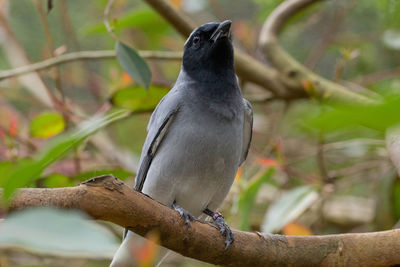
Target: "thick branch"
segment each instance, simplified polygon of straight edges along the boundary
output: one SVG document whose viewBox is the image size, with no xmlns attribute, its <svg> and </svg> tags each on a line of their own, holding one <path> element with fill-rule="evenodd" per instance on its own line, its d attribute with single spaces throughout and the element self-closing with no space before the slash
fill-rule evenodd
<svg viewBox="0 0 400 267">
<path fill-rule="evenodd" d="M 351 266 L 388 266 L 400 263 L 400 230 L 359 234 L 348 234 L 324 236 L 306 236 L 302 237 L 251 233 L 234 230 L 235 242 L 228 250 L 224 251 L 224 240 L 220 235 L 217 229 L 208 224 L 200 222 L 192 222 L 190 228 L 186 227 L 184 222 L 176 212 L 144 195 L 129 188 L 121 181 L 111 176 L 102 176 L 88 181 L 76 187 L 49 189 L 21 189 L 11 203 L 10 209 L 15 210 L 35 206 L 54 206 L 62 208 L 83 210 L 96 219 L 110 221 L 129 229 L 143 236 L 150 231 L 158 230 L 162 245 L 183 255 L 218 265 L 239 266 L 313 266 L 317 265 L 326 266 L 344 265 Z"/>
<path fill-rule="evenodd" d="M 246 54 L 235 49 L 235 65 L 238 75 L 242 77 L 245 80 L 252 82 L 261 86 L 272 92 L 278 96 L 283 96 L 294 93 L 292 92 L 288 92 L 280 81 L 279 74 L 276 70 L 258 61 Z M 160 0 L 144 0 L 155 10 L 162 16 L 180 33 L 187 38 L 196 26 L 196 24 L 184 14 L 173 8 L 168 1 Z"/>
<path fill-rule="evenodd" d="M 314 73 L 298 62 L 292 57 L 279 45 L 278 34 L 286 23 L 288 19 L 303 9 L 320 0 L 286 0 L 274 10 L 267 19 L 264 24 L 260 36 L 260 45 L 267 59 L 277 68 L 279 72 L 286 76 L 285 81 L 288 87 L 297 88 L 302 87 L 302 81 L 310 81 L 319 89 L 318 93 L 322 96 L 346 102 L 355 103 L 369 104 L 374 102 L 374 100 L 370 98 L 353 92 L 347 88 L 339 84 L 330 81 Z"/>
<path fill-rule="evenodd" d="M 65 54 L 55 57 L 39 62 L 29 65 L 27 65 L 13 69 L 0 72 L 0 80 L 28 73 L 35 71 L 46 69 L 56 65 L 67 63 L 72 61 L 85 60 L 104 59 L 115 58 L 116 54 L 114 50 L 101 50 L 97 51 L 84 51 L 76 52 Z M 182 56 L 182 52 L 156 51 L 139 51 L 139 54 L 143 57 L 147 59 L 168 60 L 181 60 Z"/>
<path fill-rule="evenodd" d="M 368 105 L 379 103 L 379 98 L 375 99 L 359 94 L 353 92 L 347 88 L 339 84 L 330 81 L 324 78 L 319 76 L 299 63 L 284 50 L 279 44 L 278 35 L 281 30 L 289 18 L 310 5 L 320 0 L 286 0 L 273 11 L 264 23 L 260 36 L 260 43 L 265 55 L 278 70 L 288 76 L 285 80 L 289 86 L 296 87 L 301 85 L 303 81 L 311 81 L 319 91 L 318 93 L 322 96 L 352 104 L 355 103 Z M 389 156 L 394 164 L 398 173 L 400 174 L 400 136 L 399 125 L 388 130 L 386 136 L 386 140 Z M 363 88 L 366 92 L 368 90 Z"/>
</svg>

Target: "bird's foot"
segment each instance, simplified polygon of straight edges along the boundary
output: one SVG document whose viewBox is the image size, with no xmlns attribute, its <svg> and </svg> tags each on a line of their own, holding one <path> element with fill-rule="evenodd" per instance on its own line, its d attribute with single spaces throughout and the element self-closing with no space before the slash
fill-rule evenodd
<svg viewBox="0 0 400 267">
<path fill-rule="evenodd" d="M 212 212 L 211 210 L 207 209 L 203 212 L 205 213 L 210 216 L 211 216 L 213 220 L 212 224 L 219 229 L 220 233 L 224 236 L 225 236 L 225 250 L 227 250 L 234 241 L 234 235 L 231 230 L 229 226 L 227 224 L 222 214 L 218 212 Z"/>
<path fill-rule="evenodd" d="M 177 205 L 175 201 L 174 201 L 172 205 L 173 209 L 179 213 L 181 217 L 183 217 L 185 219 L 185 223 L 187 227 L 190 227 L 190 221 L 193 221 L 197 219 L 187 211 L 178 205 Z"/>
</svg>

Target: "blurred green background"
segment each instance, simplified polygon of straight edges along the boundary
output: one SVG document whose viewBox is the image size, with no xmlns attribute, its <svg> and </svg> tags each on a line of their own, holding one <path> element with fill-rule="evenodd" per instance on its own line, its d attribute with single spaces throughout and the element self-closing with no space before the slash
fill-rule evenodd
<svg viewBox="0 0 400 267">
<path fill-rule="evenodd" d="M 280 44 L 298 61 L 323 77 L 344 85 L 352 90 L 384 101 L 372 107 L 326 103 L 313 97 L 285 100 L 275 99 L 262 87 L 240 80 L 243 95 L 252 102 L 254 113 L 253 141 L 247 161 L 240 169 L 230 193 L 221 209 L 231 227 L 244 230 L 300 235 L 309 235 L 375 231 L 395 228 L 400 218 L 400 179 L 389 158 L 385 140 L 388 128 L 398 124 L 400 119 L 400 66 L 400 2 L 387 0 L 321 1 L 290 19 L 280 36 Z M 180 60 L 151 59 L 146 61 L 151 71 L 151 85 L 147 91 L 124 70 L 116 58 L 111 56 L 101 59 L 70 62 L 23 76 L 0 79 L 0 184 L 6 197 L 12 195 L 16 187 L 57 187 L 72 186 L 93 176 L 111 173 L 132 186 L 151 111 L 173 85 L 180 70 Z M 65 54 L 78 51 L 113 50 L 116 42 L 107 31 L 103 23 L 106 1 L 53 0 L 53 8 L 48 12 L 48 1 L 20 0 L 16 1 L 0 1 L 0 72 Z M 211 21 L 233 20 L 234 47 L 262 62 L 268 64 L 258 46 L 259 33 L 266 18 L 282 1 L 252 0 L 169 0 L 175 8 L 189 15 L 198 25 Z M 181 51 L 185 40 L 156 12 L 142 0 L 116 0 L 112 6 L 108 20 L 119 40 L 136 50 Z M 111 256 L 99 257 L 89 251 L 84 255 L 63 253 L 64 248 L 37 249 L 40 245 L 23 239 L 37 230 L 33 228 L 0 241 L 0 266 L 67 266 L 107 266 Z M 152 266 L 157 257 L 157 248 L 139 240 L 133 256 L 139 266 Z M 116 237 L 105 242 L 103 249 L 113 252 L 118 243 L 123 229 L 102 221 L 99 236 L 111 233 Z M 206 264 L 176 256 L 166 261 L 165 266 L 202 266 Z M 49 220 L 62 216 L 55 211 L 48 211 L 38 219 Z M 46 241 L 62 240 L 63 236 L 49 231 Z M 76 241 L 93 238 L 88 234 L 81 233 Z M 23 213 L 15 218 L 16 223 L 27 220 Z M 73 233 L 77 229 L 71 225 L 64 227 Z"/>
</svg>

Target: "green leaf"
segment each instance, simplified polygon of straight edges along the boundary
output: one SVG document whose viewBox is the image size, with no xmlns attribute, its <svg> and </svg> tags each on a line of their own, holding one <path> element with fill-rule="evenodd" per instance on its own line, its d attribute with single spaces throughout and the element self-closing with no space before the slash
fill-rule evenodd
<svg viewBox="0 0 400 267">
<path fill-rule="evenodd" d="M 24 210 L 10 214 L 0 225 L 0 249 L 24 250 L 29 252 L 55 256 L 111 259 L 119 244 L 112 234 L 105 228 L 96 223 L 81 212 L 75 211 L 58 210 L 54 208 L 43 207 Z"/>
<path fill-rule="evenodd" d="M 145 32 L 147 37 L 148 34 L 160 37 L 170 28 L 169 24 L 165 22 L 159 14 L 153 10 L 147 7 L 144 8 L 133 9 L 125 14 L 119 16 L 117 20 L 112 23 L 113 30 L 116 32 L 126 28 L 132 29 L 133 28 L 138 28 Z M 94 24 L 89 24 L 82 27 L 81 31 L 85 34 L 107 33 L 107 30 L 103 22 L 99 22 Z"/>
<path fill-rule="evenodd" d="M 116 50 L 117 58 L 119 62 L 122 67 L 131 77 L 131 78 L 141 86 L 147 89 L 150 85 L 151 77 L 151 73 L 149 68 L 147 64 L 142 57 L 140 57 L 138 53 L 132 48 L 125 44 L 121 42 L 117 42 L 116 46 Z"/>
<path fill-rule="evenodd" d="M 3 199 L 7 201 L 12 195 L 16 188 L 22 187 L 39 177 L 45 168 L 68 153 L 70 151 L 81 143 L 85 139 L 100 129 L 117 120 L 127 117 L 130 113 L 126 110 L 117 110 L 101 116 L 95 116 L 82 123 L 73 131 L 58 136 L 51 140 L 43 150 L 32 159 L 21 160 L 17 162 L 11 170 L 8 169 L 6 175 L 0 178 L 0 186 L 4 188 L 3 195 Z"/>
<path fill-rule="evenodd" d="M 123 169 L 109 169 L 103 170 L 105 169 L 101 170 L 94 170 L 81 173 L 77 174 L 74 178 L 74 180 L 83 181 L 97 176 L 109 174 L 114 175 L 112 176 L 116 177 L 121 180 L 124 180 L 135 175 L 131 172 Z"/>
<path fill-rule="evenodd" d="M 400 98 L 397 96 L 387 96 L 381 103 L 374 105 L 348 105 L 338 104 L 329 106 L 325 105 L 320 106 L 316 106 L 312 109 L 309 109 L 306 113 L 301 116 L 302 120 L 302 125 L 307 128 L 317 129 L 323 132 L 332 132 L 340 129 L 357 126 L 363 126 L 380 131 L 385 131 L 387 128 L 400 123 L 400 117 L 397 115 L 400 114 Z"/>
<path fill-rule="evenodd" d="M 269 168 L 268 170 L 261 175 L 250 181 L 250 183 L 247 187 L 241 194 L 238 201 L 238 207 L 240 212 L 240 216 L 241 220 L 240 229 L 244 231 L 250 231 L 250 217 L 253 206 L 258 192 L 262 185 L 270 180 L 275 170 L 273 168 Z"/>
<path fill-rule="evenodd" d="M 265 216 L 264 221 L 262 225 L 262 232 L 274 233 L 281 230 L 283 226 L 297 218 L 299 216 L 316 201 L 318 197 L 318 193 L 310 186 L 302 186 L 291 190 L 287 192 L 282 196 L 274 203 L 270 206 Z"/>
<path fill-rule="evenodd" d="M 111 101 L 113 105 L 124 108 L 128 109 L 134 112 L 145 111 L 150 111 L 154 109 L 162 98 L 168 93 L 169 89 L 164 87 L 155 86 L 151 86 L 147 92 L 144 88 L 138 87 L 132 87 L 119 90 L 112 96 Z"/>
<path fill-rule="evenodd" d="M 56 112 L 45 112 L 35 117 L 32 121 L 30 125 L 30 132 L 31 136 L 39 138 L 49 138 L 58 134 L 64 130 L 66 125 L 64 119 L 62 115 Z"/>
</svg>

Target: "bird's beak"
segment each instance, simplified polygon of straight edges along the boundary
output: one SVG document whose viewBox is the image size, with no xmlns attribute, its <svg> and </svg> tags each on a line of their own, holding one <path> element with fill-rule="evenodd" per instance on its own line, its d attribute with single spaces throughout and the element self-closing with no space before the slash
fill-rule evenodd
<svg viewBox="0 0 400 267">
<path fill-rule="evenodd" d="M 215 43 L 218 40 L 224 37 L 225 37 L 229 38 L 231 35 L 231 23 L 233 23 L 229 20 L 224 20 L 226 21 L 221 22 L 217 29 L 214 31 L 209 40 Z"/>
</svg>

